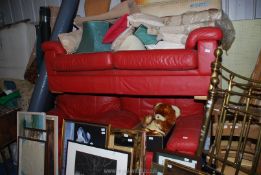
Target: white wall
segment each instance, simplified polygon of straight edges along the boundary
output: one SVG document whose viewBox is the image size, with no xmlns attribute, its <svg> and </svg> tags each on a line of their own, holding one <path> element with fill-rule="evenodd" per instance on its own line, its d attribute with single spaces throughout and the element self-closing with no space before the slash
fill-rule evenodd
<svg viewBox="0 0 261 175">
<path fill-rule="evenodd" d="M 261 18 L 261 0 L 222 0 L 222 8 L 230 18 L 232 20 L 252 19 Z"/>
<path fill-rule="evenodd" d="M 0 30 L 0 78 L 24 79 L 24 72 L 25 72 L 28 61 L 32 52 L 32 48 L 34 47 L 36 38 L 35 33 L 35 28 L 33 24 L 27 23 L 18 23 L 18 24 L 10 26 L 10 27 Z"/>
<path fill-rule="evenodd" d="M 233 21 L 233 23 L 236 33 L 235 40 L 232 46 L 228 51 L 229 52 L 223 54 L 223 63 L 226 67 L 235 72 L 243 75 L 247 77 L 250 77 L 256 63 L 261 47 L 261 19 L 257 19 L 255 20 L 247 20 Z"/>
</svg>

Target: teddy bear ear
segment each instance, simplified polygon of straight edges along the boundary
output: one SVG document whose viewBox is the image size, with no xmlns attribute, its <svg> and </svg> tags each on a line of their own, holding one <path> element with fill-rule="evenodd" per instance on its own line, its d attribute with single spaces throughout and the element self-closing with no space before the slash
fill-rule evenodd
<svg viewBox="0 0 261 175">
<path fill-rule="evenodd" d="M 158 106 L 162 104 L 163 103 L 158 102 L 160 103 L 157 103 L 154 107 L 154 109 L 158 107 Z"/>
<path fill-rule="evenodd" d="M 175 111 L 177 119 L 181 114 L 180 108 L 176 107 L 178 106 L 171 105 L 173 110 Z"/>
</svg>

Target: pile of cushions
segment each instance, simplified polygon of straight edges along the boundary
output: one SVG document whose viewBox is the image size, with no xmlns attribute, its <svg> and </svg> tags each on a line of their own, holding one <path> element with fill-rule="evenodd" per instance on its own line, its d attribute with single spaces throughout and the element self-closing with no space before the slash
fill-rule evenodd
<svg viewBox="0 0 261 175">
<path fill-rule="evenodd" d="M 212 9 L 210 10 L 195 12 L 185 13 L 181 15 L 160 18 L 156 16 L 139 13 L 135 13 L 130 15 L 126 14 L 118 19 L 112 24 L 107 21 L 89 21 L 83 22 L 83 28 L 69 33 L 64 33 L 59 35 L 59 38 L 63 46 L 68 54 L 73 53 L 104 52 L 105 51 L 134 50 L 159 49 L 174 49 L 185 48 L 185 44 L 189 33 L 196 28 L 210 26 L 218 26 L 225 30 L 235 31 L 230 20 L 224 21 L 224 13 L 220 10 Z M 226 46 L 229 48 L 233 41 L 233 37 L 230 41 L 226 41 Z M 229 33 L 229 35 L 233 36 L 233 33 Z"/>
</svg>

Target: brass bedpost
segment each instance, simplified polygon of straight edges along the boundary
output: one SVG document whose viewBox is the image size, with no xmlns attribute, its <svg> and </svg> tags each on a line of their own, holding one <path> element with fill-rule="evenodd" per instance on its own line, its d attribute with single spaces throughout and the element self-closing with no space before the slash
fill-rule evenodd
<svg viewBox="0 0 261 175">
<path fill-rule="evenodd" d="M 219 79 L 220 70 L 222 57 L 223 51 L 219 48 L 217 48 L 214 53 L 216 58 L 215 60 L 211 65 L 212 73 L 210 83 L 208 98 L 206 104 L 206 110 L 203 123 L 201 130 L 201 133 L 199 143 L 199 148 L 197 151 L 197 157 L 200 158 L 202 154 L 207 136 L 211 119 L 215 101 L 216 101 L 216 97 L 218 85 L 220 80 Z"/>
</svg>

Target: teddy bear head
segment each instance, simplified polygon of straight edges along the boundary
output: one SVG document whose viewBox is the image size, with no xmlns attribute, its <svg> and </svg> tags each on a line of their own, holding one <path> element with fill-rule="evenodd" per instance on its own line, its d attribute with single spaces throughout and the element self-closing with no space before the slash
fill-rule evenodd
<svg viewBox="0 0 261 175">
<path fill-rule="evenodd" d="M 146 131 L 154 133 L 159 133 L 163 135 L 165 135 L 174 125 L 176 121 L 176 119 L 180 114 L 180 109 L 176 106 L 164 103 L 158 103 L 154 106 L 153 111 L 153 115 L 146 116 L 144 120 L 143 125 Z"/>
<path fill-rule="evenodd" d="M 168 117 L 171 118 L 176 118 L 180 116 L 180 109 L 176 106 L 165 103 L 157 103 L 154 107 L 153 109 L 154 113 L 155 119 L 159 119 L 162 120 L 162 117 L 163 117 L 168 118 Z M 163 116 L 161 117 L 159 115 Z"/>
</svg>

